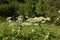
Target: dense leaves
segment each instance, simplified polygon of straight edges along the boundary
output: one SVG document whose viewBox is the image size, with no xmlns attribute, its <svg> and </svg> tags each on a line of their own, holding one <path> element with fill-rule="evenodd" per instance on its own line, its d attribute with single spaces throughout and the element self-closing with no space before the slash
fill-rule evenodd
<svg viewBox="0 0 60 40">
<path fill-rule="evenodd" d="M 60 5 L 60 0 L 0 0 L 0 22 L 3 18 L 4 21 L 0 23 L 0 40 L 59 40 L 59 36 L 60 38 L 59 33 L 58 34 L 58 36 L 56 33 L 57 32 L 58 32 L 58 30 L 60 29 L 56 29 L 57 28 L 54 26 L 54 24 L 59 25 L 60 23 L 60 7 L 59 3 Z M 42 25 L 47 23 L 52 23 L 52 25 L 50 25 L 51 24 L 47 25 Z M 55 27 L 55 28 L 55 30 L 51 28 L 53 27 L 52 26 L 54 27 Z M 12 20 L 16 19 L 15 20 L 15 21 Z M 53 32 L 55 31 L 56 31 L 56 32 Z M 46 28 L 47 27 L 49 28 Z"/>
<path fill-rule="evenodd" d="M 54 17 L 55 17 L 59 16 L 58 11 L 60 7 L 58 4 L 60 4 L 59 2 L 60 2 L 59 0 L 1 0 L 0 3 L 1 3 L 0 6 L 1 10 L 0 8 L 0 13 L 3 13 L 5 15 L 11 14 L 10 15 L 10 16 L 15 14 L 19 15 L 23 15 L 27 16 L 32 17 L 38 16 L 39 18 L 39 16 L 50 17 L 54 19 L 55 21 Z M 8 2 L 8 3 L 7 4 L 7 2 Z M 1 15 L 2 14 L 0 14 L 0 15 Z"/>
</svg>

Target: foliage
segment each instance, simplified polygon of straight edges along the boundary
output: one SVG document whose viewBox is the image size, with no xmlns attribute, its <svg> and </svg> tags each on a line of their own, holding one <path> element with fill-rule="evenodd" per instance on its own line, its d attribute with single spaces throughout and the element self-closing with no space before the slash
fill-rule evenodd
<svg viewBox="0 0 60 40">
<path fill-rule="evenodd" d="M 16 16 L 17 14 L 17 7 L 18 3 L 16 1 L 12 1 L 8 4 L 5 3 L 3 4 L 4 3 L 0 4 L 0 16 L 5 17 L 10 16 L 14 16 L 12 15 Z M 9 0 L 5 0 L 7 1 Z M 2 0 L 2 2 L 3 2 L 3 1 Z"/>
<path fill-rule="evenodd" d="M 59 9 L 60 11 L 60 7 L 59 3 L 60 5 L 60 0 L 0 0 L 0 40 L 60 40 L 59 36 L 60 38 L 59 34 L 60 35 L 59 31 L 60 33 L 59 29 L 60 31 L 59 27 L 60 29 L 60 26 L 55 26 L 60 24 L 60 16 Z M 52 27 L 52 24 L 48 24 L 49 22 L 57 25 L 53 25 Z M 15 21 L 11 20 L 13 19 L 17 19 L 16 18 L 18 19 Z M 7 19 L 7 20 L 4 19 L 8 18 Z M 3 22 L 1 22 L 2 19 Z M 20 15 L 22 16 L 19 16 Z"/>
<path fill-rule="evenodd" d="M 47 29 L 45 29 L 44 28 L 37 25 L 38 26 L 30 25 L 30 26 L 22 26 L 17 24 L 19 24 L 14 22 L 12 25 L 14 24 L 14 26 L 9 26 L 12 23 L 8 24 L 8 22 L 2 23 L 0 24 L 1 27 L 0 27 L 0 40 L 54 40 L 57 39 L 58 36 L 56 36 L 56 34 L 54 32 L 52 32 Z M 47 35 L 48 37 L 46 37 Z M 7 31 L 7 30 L 9 30 Z M 15 24 L 14 23 L 15 23 Z M 16 25 L 15 25 L 16 24 Z"/>
<path fill-rule="evenodd" d="M 23 16 L 28 16 L 28 17 L 35 17 L 35 16 L 39 17 L 39 16 L 44 16 L 44 17 L 51 17 L 52 21 L 55 21 L 56 18 L 59 16 L 58 10 L 59 10 L 60 6 L 58 5 L 60 1 L 59 0 L 58 1 L 57 0 L 24 0 L 22 1 L 22 0 L 6 0 L 4 1 L 4 0 L 2 1 L 2 0 L 0 1 L 1 4 L 0 4 L 0 7 L 1 9 L 0 9 L 0 13 L 3 13 L 3 14 L 0 14 L 4 16 L 4 15 L 11 16 L 11 15 L 14 15 L 16 17 L 16 15 L 23 15 Z M 8 15 L 9 13 L 10 15 Z M 57 4 L 55 5 L 55 4 Z M 3 14 L 5 14 L 3 15 Z M 8 2 L 8 3 L 7 3 Z"/>
</svg>

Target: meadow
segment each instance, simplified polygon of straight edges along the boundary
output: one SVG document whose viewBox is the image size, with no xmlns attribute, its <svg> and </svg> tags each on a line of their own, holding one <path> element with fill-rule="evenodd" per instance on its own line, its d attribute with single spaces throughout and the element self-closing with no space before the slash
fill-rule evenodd
<svg viewBox="0 0 60 40">
<path fill-rule="evenodd" d="M 14 21 L 10 21 L 10 23 L 8 19 L 8 21 L 3 21 L 5 22 L 1 21 L 0 24 L 0 40 L 60 40 L 60 26 L 53 25 L 50 23 L 48 23 L 40 21 L 40 24 L 37 20 L 37 22 L 35 21 L 31 22 L 32 20 L 28 22 L 24 21 L 24 23 L 21 18 L 17 18 L 20 20 Z M 41 16 L 40 19 L 41 21 Z M 31 18 L 34 19 L 36 18 Z M 29 22 L 30 22 L 30 23 L 29 24 Z M 41 22 L 42 22 L 42 23 L 41 24 Z M 32 23 L 32 24 L 31 25 L 31 23 Z"/>
<path fill-rule="evenodd" d="M 60 6 L 59 3 L 60 5 L 60 0 L 0 0 L 0 40 L 60 40 Z"/>
</svg>

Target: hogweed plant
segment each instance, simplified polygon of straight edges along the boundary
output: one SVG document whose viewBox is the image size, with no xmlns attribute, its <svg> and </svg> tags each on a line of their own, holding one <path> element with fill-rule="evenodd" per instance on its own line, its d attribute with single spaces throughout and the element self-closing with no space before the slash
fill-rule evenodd
<svg viewBox="0 0 60 40">
<path fill-rule="evenodd" d="M 33 24 L 30 22 L 24 22 L 20 24 L 23 26 L 29 26 Z"/>
<path fill-rule="evenodd" d="M 49 17 L 45 18 L 44 17 L 40 17 L 28 18 L 24 23 L 23 20 L 23 16 L 18 16 L 16 22 L 13 22 L 11 19 L 10 21 L 11 17 L 8 17 L 7 20 L 9 24 L 9 26 L 16 26 L 17 25 L 26 26 L 35 25 L 33 26 L 40 25 L 40 23 L 46 23 L 46 21 L 50 21 L 51 19 Z"/>
<path fill-rule="evenodd" d="M 29 21 L 25 21 L 24 22 L 22 21 L 23 19 L 19 18 L 19 20 L 17 19 L 17 21 L 16 22 L 11 22 L 11 23 L 9 23 L 9 25 L 6 25 L 6 23 L 1 26 L 1 24 L 0 24 L 1 27 L 0 27 L 0 37 L 2 40 L 6 40 L 7 39 L 7 40 L 15 40 L 16 39 L 16 40 L 47 40 L 47 39 L 50 40 L 51 39 L 49 30 L 45 29 L 43 27 L 42 28 L 40 27 L 41 25 L 39 26 L 39 24 L 41 24 L 41 23 L 39 23 L 39 21 L 43 23 L 45 23 L 46 22 L 46 18 L 42 17 L 39 18 L 39 17 L 31 18 L 31 19 L 29 18 Z M 32 20 L 35 20 L 33 23 Z M 38 21 L 36 21 L 36 18 Z M 52 39 L 55 39 L 52 37 Z M 44 18 L 45 20 L 43 20 Z M 21 27 L 21 26 L 23 26 Z M 6 35 L 8 35 L 6 36 Z M 55 36 L 53 35 L 53 36 Z M 5 37 L 7 37 L 5 38 Z M 28 20 L 28 19 L 27 20 Z M 38 19 L 39 19 L 39 20 Z M 11 20 L 12 21 L 12 20 Z M 41 21 L 40 21 L 41 20 Z M 20 22 L 20 23 L 19 22 Z M 45 26 L 44 26 L 45 27 Z M 2 37 L 2 38 L 1 37 Z M 50 38 L 50 39 L 49 38 Z"/>
<path fill-rule="evenodd" d="M 44 22 L 45 24 L 46 21 L 50 21 L 51 20 L 50 17 L 45 18 L 43 17 L 37 17 L 33 18 L 30 18 L 25 21 L 30 22 Z"/>
<path fill-rule="evenodd" d="M 23 20 L 23 16 L 18 16 L 16 22 L 18 25 L 22 25 L 21 24 Z"/>
<path fill-rule="evenodd" d="M 57 12 L 60 13 L 60 10 Z"/>
<path fill-rule="evenodd" d="M 9 23 L 13 22 L 11 20 L 11 18 L 13 17 L 9 17 L 5 20 Z"/>
</svg>

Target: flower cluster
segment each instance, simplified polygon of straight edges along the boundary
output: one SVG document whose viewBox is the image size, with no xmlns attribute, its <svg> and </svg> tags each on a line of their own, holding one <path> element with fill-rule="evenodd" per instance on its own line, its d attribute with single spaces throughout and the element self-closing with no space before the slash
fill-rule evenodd
<svg viewBox="0 0 60 40">
<path fill-rule="evenodd" d="M 23 26 L 29 26 L 33 24 L 30 22 L 24 22 L 20 24 Z"/>
<path fill-rule="evenodd" d="M 22 22 L 23 18 L 23 16 L 18 16 L 17 19 L 16 23 L 17 22 Z"/>
<path fill-rule="evenodd" d="M 11 18 L 13 17 L 8 17 L 6 20 L 9 22 L 7 23 L 11 23 Z"/>
<path fill-rule="evenodd" d="M 46 23 L 46 21 L 50 21 L 51 20 L 50 17 L 44 18 L 45 17 L 40 17 L 28 18 L 24 23 L 23 20 L 23 16 L 18 16 L 16 22 L 17 23 L 12 23 L 11 20 L 8 20 L 12 18 L 10 17 L 6 19 L 9 21 L 10 25 L 19 24 L 17 25 L 26 26 L 35 25 L 36 26 L 40 24 L 38 23 Z"/>
<path fill-rule="evenodd" d="M 34 18 L 30 18 L 27 20 L 25 21 L 32 22 L 44 22 L 52 20 L 50 18 L 50 17 L 45 18 L 43 17 L 36 17 Z"/>
<path fill-rule="evenodd" d="M 60 13 L 60 10 L 57 12 Z"/>
</svg>

